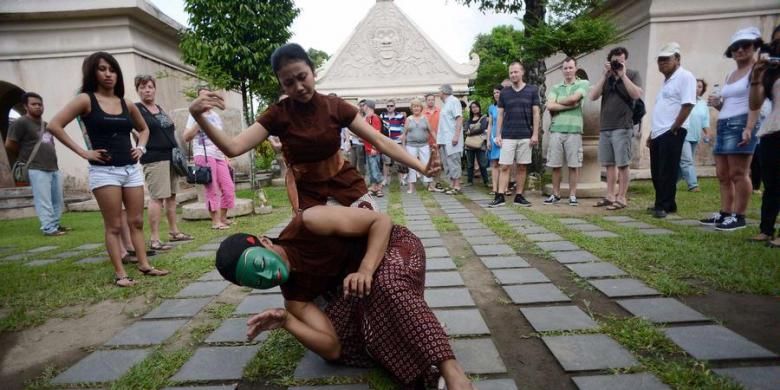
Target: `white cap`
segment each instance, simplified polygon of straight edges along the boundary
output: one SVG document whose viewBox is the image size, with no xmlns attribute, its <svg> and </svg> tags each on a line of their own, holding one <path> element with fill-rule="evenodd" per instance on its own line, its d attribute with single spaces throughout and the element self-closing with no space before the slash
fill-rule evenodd
<svg viewBox="0 0 780 390">
<path fill-rule="evenodd" d="M 734 33 L 731 38 L 730 45 L 736 42 L 745 40 L 754 41 L 761 38 L 761 34 L 758 28 L 754 27 L 746 27 L 748 28 L 741 29 Z"/>
<path fill-rule="evenodd" d="M 657 56 L 658 57 L 670 57 L 674 55 L 675 54 L 680 54 L 680 45 L 676 42 L 669 42 L 664 45 L 660 50 Z"/>
</svg>

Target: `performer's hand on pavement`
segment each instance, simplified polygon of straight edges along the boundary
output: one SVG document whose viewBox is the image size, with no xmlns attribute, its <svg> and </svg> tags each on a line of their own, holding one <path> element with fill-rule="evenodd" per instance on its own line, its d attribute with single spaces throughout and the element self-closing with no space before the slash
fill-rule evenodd
<svg viewBox="0 0 780 390">
<path fill-rule="evenodd" d="M 371 274 L 362 272 L 356 272 L 348 275 L 344 280 L 344 284 L 343 286 L 345 297 L 352 295 L 361 298 L 369 295 L 373 278 Z"/>
<path fill-rule="evenodd" d="M 249 318 L 247 322 L 247 338 L 251 341 L 261 332 L 280 328 L 284 325 L 287 318 L 287 310 L 280 308 L 275 308 L 271 309 L 268 309 Z"/>
<path fill-rule="evenodd" d="M 202 94 L 192 102 L 189 108 L 190 113 L 193 117 L 202 114 L 210 109 L 217 108 L 224 110 L 225 106 L 224 100 L 218 93 L 214 92 L 209 92 Z"/>
</svg>

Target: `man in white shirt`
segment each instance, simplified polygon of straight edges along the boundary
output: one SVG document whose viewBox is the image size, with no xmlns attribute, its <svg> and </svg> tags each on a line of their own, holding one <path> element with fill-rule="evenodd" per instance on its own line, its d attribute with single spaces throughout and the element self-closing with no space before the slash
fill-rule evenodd
<svg viewBox="0 0 780 390">
<path fill-rule="evenodd" d="M 443 167 L 443 172 L 451 182 L 451 189 L 446 192 L 448 194 L 459 194 L 461 190 L 460 178 L 462 173 L 461 160 L 463 149 L 462 126 L 463 122 L 462 113 L 462 108 L 459 100 L 453 96 L 453 91 L 450 85 L 445 84 L 439 88 L 442 105 L 438 124 L 437 141 L 441 154 L 441 159 Z"/>
<path fill-rule="evenodd" d="M 655 204 L 649 211 L 657 218 L 665 218 L 669 212 L 673 213 L 677 211 L 677 206 L 675 201 L 676 193 L 676 185 L 682 147 L 687 131 L 689 114 L 696 102 L 696 79 L 690 72 L 680 66 L 680 47 L 678 43 L 672 41 L 662 47 L 657 57 L 658 68 L 665 78 L 663 85 L 657 94 L 653 110 L 651 132 L 646 145 L 650 148 L 651 173 L 655 194 Z"/>
</svg>

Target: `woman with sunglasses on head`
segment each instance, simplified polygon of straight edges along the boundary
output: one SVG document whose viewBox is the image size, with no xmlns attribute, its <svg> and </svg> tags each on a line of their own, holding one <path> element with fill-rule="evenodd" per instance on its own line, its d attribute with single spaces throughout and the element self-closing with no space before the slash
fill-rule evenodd
<svg viewBox="0 0 780 390">
<path fill-rule="evenodd" d="M 104 52 L 96 52 L 86 58 L 82 66 L 83 79 L 80 93 L 63 108 L 50 122 L 49 130 L 59 141 L 89 162 L 89 186 L 98 203 L 104 222 L 106 247 L 115 271 L 115 285 L 122 287 L 134 286 L 136 282 L 128 276 L 123 266 L 121 253 L 122 205 L 126 209 L 128 223 L 138 262 L 138 270 L 146 276 L 166 276 L 170 271 L 155 268 L 150 265 L 146 256 L 143 231 L 144 183 L 138 161 L 146 152 L 149 130 L 142 116 L 136 106 L 124 98 L 124 80 L 119 64 L 113 56 Z M 77 117 L 81 117 L 86 129 L 89 149 L 85 150 L 68 135 L 63 128 Z M 134 128 L 139 132 L 137 146 L 132 146 L 131 133 Z"/>
<path fill-rule="evenodd" d="M 224 109 L 224 101 L 214 93 L 203 94 L 190 105 L 190 112 L 212 141 L 229 157 L 240 155 L 253 148 L 271 135 L 278 136 L 282 143 L 282 151 L 288 164 L 287 179 L 288 195 L 294 209 L 305 209 L 332 200 L 344 206 L 367 204 L 375 206 L 362 176 L 340 153 L 341 129 L 345 127 L 389 157 L 430 177 L 438 171 L 437 158 L 431 158 L 427 167 L 404 150 L 402 146 L 376 132 L 358 112 L 357 108 L 338 97 L 320 94 L 315 89 L 315 72 L 313 63 L 301 46 L 296 44 L 286 44 L 276 49 L 271 58 L 272 69 L 283 90 L 288 97 L 272 105 L 249 127 L 235 138 L 217 130 L 203 117 L 203 112 L 213 108 Z"/>
<path fill-rule="evenodd" d="M 721 203 L 719 212 L 713 213 L 711 217 L 700 220 L 702 224 L 714 226 L 718 231 L 732 231 L 746 227 L 745 215 L 753 188 L 748 173 L 757 140 L 755 136 L 757 129 L 758 111 L 749 109 L 748 101 L 750 74 L 756 59 L 757 49 L 763 44 L 757 27 L 750 27 L 738 31 L 732 36 L 730 44 L 725 53 L 726 57 L 734 59 L 738 68 L 728 74 L 721 91 L 709 95 L 708 104 L 719 111 L 717 125 L 717 136 L 713 151 L 715 155 L 716 171 L 720 186 Z"/>
</svg>

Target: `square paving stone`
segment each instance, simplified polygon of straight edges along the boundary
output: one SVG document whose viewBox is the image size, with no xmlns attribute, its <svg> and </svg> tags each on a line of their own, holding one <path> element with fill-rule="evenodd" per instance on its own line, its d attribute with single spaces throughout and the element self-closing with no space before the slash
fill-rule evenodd
<svg viewBox="0 0 780 390">
<path fill-rule="evenodd" d="M 606 216 L 608 217 L 603 217 L 604 220 L 614 222 L 631 222 L 636 221 L 636 219 L 626 216 Z"/>
<path fill-rule="evenodd" d="M 769 358 L 775 358 L 777 355 L 734 332 L 720 325 L 702 325 L 700 326 L 690 326 L 667 328 L 663 330 L 668 337 L 685 351 L 698 360 L 723 360 Z"/>
<path fill-rule="evenodd" d="M 178 320 L 137 321 L 133 324 L 116 335 L 104 344 L 108 346 L 133 345 L 153 345 L 162 343 L 188 322 L 185 318 Z"/>
<path fill-rule="evenodd" d="M 583 234 L 589 237 L 596 238 L 614 238 L 619 237 L 619 235 L 615 233 L 601 230 L 602 231 L 593 231 L 583 232 Z"/>
<path fill-rule="evenodd" d="M 619 305 L 635 316 L 644 318 L 655 323 L 671 323 L 701 321 L 706 321 L 709 319 L 695 310 L 672 298 L 644 298 L 642 299 L 630 299 L 616 300 Z"/>
<path fill-rule="evenodd" d="M 3 258 L 4 261 L 16 261 L 23 260 L 27 259 L 30 255 L 26 253 L 20 253 L 22 254 L 17 254 Z"/>
<path fill-rule="evenodd" d="M 67 251 L 59 253 L 53 255 L 53 257 L 60 259 L 63 259 L 77 256 L 82 254 L 84 252 L 80 251 L 74 251 Z"/>
<path fill-rule="evenodd" d="M 436 226 L 429 222 L 414 221 L 412 221 L 408 223 L 407 224 L 410 230 L 414 232 L 418 232 L 430 230 L 436 230 Z"/>
<path fill-rule="evenodd" d="M 426 289 L 424 293 L 424 298 L 425 300 L 431 308 L 462 307 L 476 306 L 469 293 L 468 289 L 464 288 L 443 288 L 441 289 Z"/>
<path fill-rule="evenodd" d="M 527 239 L 533 242 L 556 241 L 560 241 L 564 239 L 557 234 L 553 233 L 539 233 L 535 234 L 530 234 L 526 235 Z"/>
<path fill-rule="evenodd" d="M 483 379 L 475 382 L 476 387 L 482 390 L 518 390 L 517 386 L 513 379 Z"/>
<path fill-rule="evenodd" d="M 566 226 L 570 229 L 582 232 L 595 231 L 603 231 L 603 228 L 599 226 L 591 224 L 581 224 L 577 225 L 572 225 Z"/>
<path fill-rule="evenodd" d="M 449 336 L 462 336 L 489 335 L 490 332 L 478 309 L 460 309 L 458 310 L 436 310 L 434 313 L 439 321 L 444 324 L 446 331 Z"/>
<path fill-rule="evenodd" d="M 40 253 L 50 251 L 58 248 L 58 246 L 43 246 L 35 248 L 34 248 L 27 251 L 27 253 Z"/>
<path fill-rule="evenodd" d="M 29 267 L 42 266 L 54 263 L 59 261 L 62 259 L 39 259 L 41 260 L 36 260 L 30 261 L 24 264 L 24 265 Z"/>
<path fill-rule="evenodd" d="M 574 218 L 562 218 L 558 220 L 560 221 L 559 222 L 565 225 L 571 225 L 586 224 L 590 223 L 586 220 Z"/>
<path fill-rule="evenodd" d="M 223 321 L 219 328 L 218 328 L 204 341 L 207 343 L 237 343 L 260 342 L 266 340 L 269 335 L 269 332 L 262 332 L 252 341 L 247 340 L 247 318 L 230 318 Z"/>
<path fill-rule="evenodd" d="M 549 336 L 542 337 L 543 341 L 553 354 L 566 372 L 628 368 L 638 364 L 637 360 L 624 348 L 614 340 L 603 334 L 595 334 L 593 335 Z"/>
<path fill-rule="evenodd" d="M 425 248 L 425 250 L 426 258 L 447 257 L 449 257 L 449 253 L 447 249 L 443 247 L 433 247 L 431 248 Z"/>
<path fill-rule="evenodd" d="M 342 384 L 340 385 L 329 385 L 307 386 L 302 386 L 288 387 L 288 390 L 369 390 L 369 384 Z"/>
<path fill-rule="evenodd" d="M 601 261 L 600 259 L 591 253 L 583 250 L 575 251 L 551 252 L 550 255 L 557 261 L 562 264 L 593 262 Z"/>
<path fill-rule="evenodd" d="M 245 365 L 255 356 L 259 348 L 259 344 L 249 346 L 201 347 L 196 350 L 194 354 L 170 380 L 181 382 L 187 381 L 204 381 L 237 380 L 242 378 Z"/>
<path fill-rule="evenodd" d="M 480 228 L 478 229 L 462 229 L 461 232 L 464 235 L 462 236 L 477 237 L 496 236 L 496 233 L 489 229 L 485 228 Z"/>
<path fill-rule="evenodd" d="M 464 284 L 463 279 L 457 271 L 445 271 L 441 272 L 430 272 L 426 273 L 425 282 L 425 288 L 434 287 L 440 287 L 463 286 Z"/>
<path fill-rule="evenodd" d="M 714 369 L 713 371 L 719 375 L 728 377 L 740 384 L 747 390 L 776 390 L 780 381 L 780 366 L 766 366 L 764 367 L 741 367 Z"/>
<path fill-rule="evenodd" d="M 92 256 L 94 257 L 89 257 L 76 261 L 76 263 L 81 264 L 93 264 L 97 263 L 110 262 L 109 258 L 101 256 Z"/>
<path fill-rule="evenodd" d="M 218 295 L 231 284 L 227 281 L 205 281 L 203 282 L 194 282 L 184 288 L 175 295 L 179 298 L 188 297 L 193 297 L 214 296 Z"/>
<path fill-rule="evenodd" d="M 457 268 L 454 262 L 449 258 L 434 258 L 426 260 L 426 269 L 430 271 L 443 270 L 454 270 Z"/>
<path fill-rule="evenodd" d="M 471 247 L 478 256 L 489 256 L 508 255 L 512 255 L 516 252 L 509 246 L 505 244 L 499 244 L 495 245 L 475 245 Z"/>
<path fill-rule="evenodd" d="M 201 281 L 220 281 L 224 280 L 224 279 L 219 272 L 215 269 L 201 276 L 198 280 Z"/>
<path fill-rule="evenodd" d="M 426 213 L 428 212 L 421 212 L 423 213 L 415 214 L 406 214 L 405 217 L 407 221 L 430 221 L 430 216 Z"/>
<path fill-rule="evenodd" d="M 590 316 L 576 306 L 554 306 L 550 307 L 532 307 L 519 309 L 523 315 L 537 332 L 579 330 L 596 328 L 598 325 Z"/>
<path fill-rule="evenodd" d="M 225 240 L 228 236 L 226 235 L 224 236 L 220 236 L 215 238 L 210 241 L 212 243 L 220 243 Z M 279 233 L 285 227 L 287 223 L 285 223 L 283 227 L 282 225 L 279 229 Z M 270 231 L 269 232 L 270 234 Z"/>
<path fill-rule="evenodd" d="M 102 243 L 87 243 L 74 248 L 72 249 L 77 250 L 84 251 L 88 250 L 92 250 L 103 247 L 106 245 Z"/>
<path fill-rule="evenodd" d="M 427 248 L 431 247 L 440 247 L 444 246 L 443 241 L 441 238 L 428 238 L 426 239 L 421 239 L 423 246 Z"/>
<path fill-rule="evenodd" d="M 296 380 L 305 379 L 313 379 L 333 377 L 360 377 L 368 374 L 370 370 L 366 368 L 351 367 L 343 365 L 333 364 L 329 363 L 311 351 L 307 350 L 295 370 L 293 375 Z"/>
<path fill-rule="evenodd" d="M 566 302 L 570 302 L 570 298 L 550 282 L 546 284 L 519 285 L 505 286 L 503 288 L 514 304 L 532 304 L 543 303 Z"/>
<path fill-rule="evenodd" d="M 182 260 L 183 259 L 208 258 L 211 259 L 215 258 L 216 254 L 216 252 L 212 251 L 195 251 L 186 254 L 182 256 Z"/>
<path fill-rule="evenodd" d="M 604 262 L 593 262 L 589 263 L 569 264 L 565 266 L 574 272 L 574 273 L 583 278 L 596 278 L 620 276 L 627 275 L 624 271 L 610 263 Z"/>
<path fill-rule="evenodd" d="M 519 256 L 491 256 L 487 257 L 481 257 L 480 259 L 485 266 L 490 269 L 513 268 L 525 268 L 530 267 L 526 260 Z"/>
<path fill-rule="evenodd" d="M 456 224 L 456 225 L 459 229 L 463 231 L 463 230 L 478 229 L 487 227 L 483 224 L 479 222 L 476 222 L 472 223 L 462 223 Z"/>
<path fill-rule="evenodd" d="M 543 227 L 536 225 L 532 225 L 534 226 L 523 226 L 517 227 L 516 226 L 515 231 L 521 234 L 532 234 L 547 233 L 551 233 L 549 230 Z"/>
<path fill-rule="evenodd" d="M 280 307 L 284 307 L 284 300 L 281 294 L 250 294 L 238 305 L 234 312 L 235 315 L 250 314 L 256 314 L 270 308 Z"/>
<path fill-rule="evenodd" d="M 281 294 L 281 289 L 278 285 L 274 287 L 269 289 L 252 289 L 249 293 L 255 295 L 260 294 Z"/>
<path fill-rule="evenodd" d="M 458 224 L 479 223 L 479 219 L 473 216 L 462 216 L 454 217 L 450 216 L 450 219 L 453 223 Z"/>
<path fill-rule="evenodd" d="M 674 234 L 674 231 L 668 229 L 660 228 L 653 228 L 649 229 L 642 229 L 638 230 L 639 233 L 647 235 L 661 235 Z"/>
<path fill-rule="evenodd" d="M 681 219 L 680 220 L 676 220 L 668 221 L 671 223 L 676 225 L 687 226 L 699 226 L 700 224 L 701 223 L 697 220 Z"/>
<path fill-rule="evenodd" d="M 522 284 L 545 283 L 550 281 L 547 277 L 535 268 L 522 268 L 520 269 L 498 269 L 492 271 L 495 277 L 501 285 L 518 284 Z"/>
<path fill-rule="evenodd" d="M 505 242 L 499 237 L 495 236 L 470 237 L 466 235 L 465 240 L 471 245 L 480 245 L 497 244 L 501 244 Z"/>
<path fill-rule="evenodd" d="M 127 372 L 132 366 L 146 358 L 150 351 L 149 349 L 137 349 L 133 350 L 120 350 L 98 351 L 92 353 L 64 372 L 53 379 L 51 383 L 56 385 L 63 384 L 71 384 L 87 382 L 107 382 L 116 380 Z"/>
<path fill-rule="evenodd" d="M 618 226 L 629 228 L 644 229 L 648 229 L 655 228 L 655 226 L 644 222 L 639 221 L 635 221 L 633 222 L 624 222 L 618 223 Z"/>
<path fill-rule="evenodd" d="M 467 374 L 493 374 L 506 373 L 506 368 L 492 340 L 488 338 L 483 339 L 456 339 L 451 341 L 453 351 L 458 361 L 463 367 Z"/>
<path fill-rule="evenodd" d="M 428 238 L 441 238 L 441 237 L 440 233 L 436 230 L 424 230 L 426 231 L 414 232 L 413 232 L 417 237 L 421 239 Z"/>
<path fill-rule="evenodd" d="M 616 390 L 666 390 L 670 388 L 653 375 L 649 373 L 638 373 L 634 374 L 597 375 L 593 376 L 576 376 L 571 379 L 577 386 L 579 390 L 601 390 L 605 389 Z"/>
<path fill-rule="evenodd" d="M 171 299 L 163 301 L 159 306 L 147 314 L 142 318 L 146 319 L 182 318 L 195 316 L 198 312 L 210 302 L 213 298 L 194 298 L 190 299 Z"/>
<path fill-rule="evenodd" d="M 576 245 L 571 242 L 567 241 L 552 241 L 548 242 L 539 242 L 535 244 L 544 251 L 574 251 L 581 249 Z"/>
<path fill-rule="evenodd" d="M 588 282 L 610 298 L 620 297 L 643 296 L 659 295 L 658 291 L 647 286 L 641 281 L 634 279 L 605 279 L 601 280 L 593 280 Z"/>
<path fill-rule="evenodd" d="M 198 247 L 198 251 L 217 251 L 222 243 L 208 243 Z"/>
<path fill-rule="evenodd" d="M 501 218 L 506 221 L 524 221 L 528 219 L 526 216 L 520 214 L 514 213 L 510 214 L 507 214 L 501 215 Z"/>
</svg>

